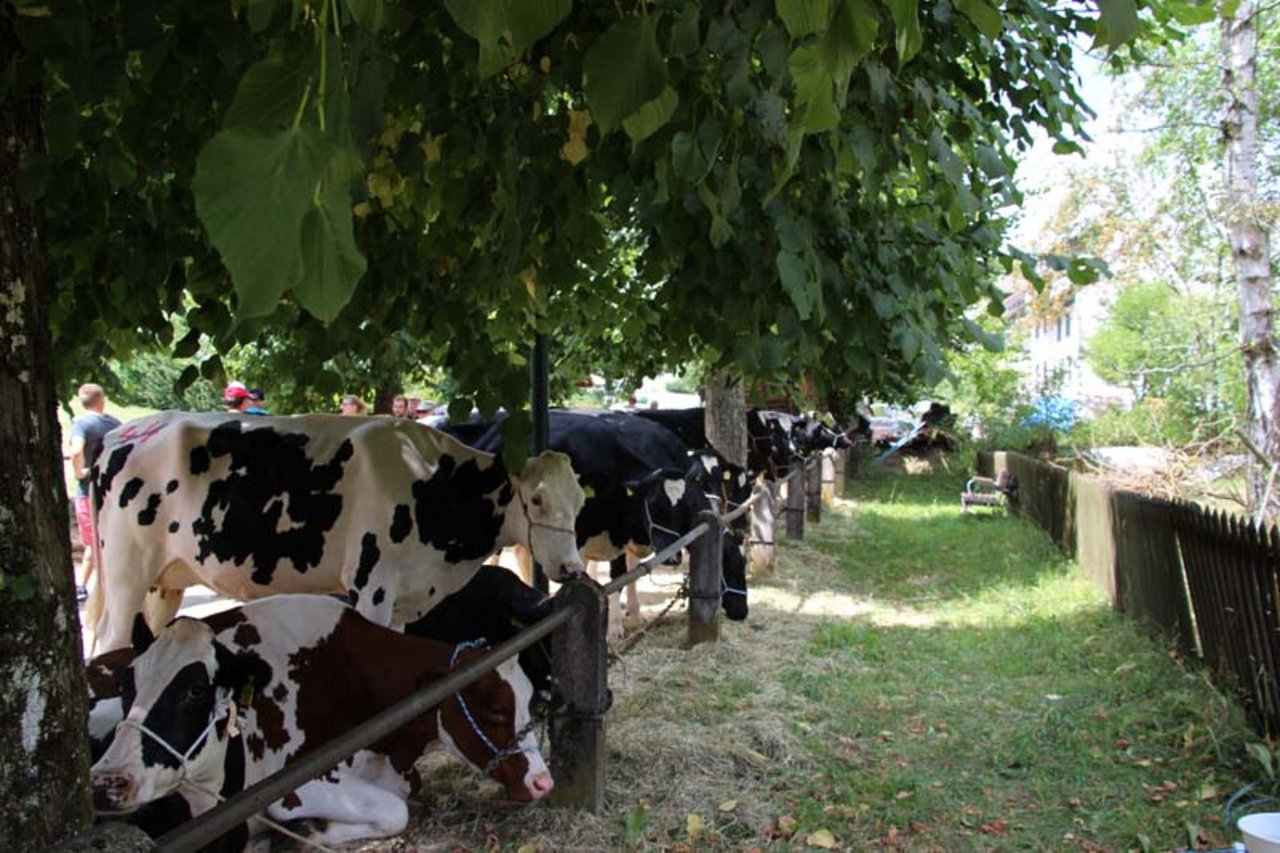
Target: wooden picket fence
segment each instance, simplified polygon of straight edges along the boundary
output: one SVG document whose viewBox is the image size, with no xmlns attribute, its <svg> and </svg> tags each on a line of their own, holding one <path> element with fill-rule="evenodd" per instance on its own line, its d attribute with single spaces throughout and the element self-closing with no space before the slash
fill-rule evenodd
<svg viewBox="0 0 1280 853">
<path fill-rule="evenodd" d="M 1011 509 L 1044 529 L 1108 596 L 1116 609 L 1156 632 L 1188 659 L 1202 659 L 1219 685 L 1238 694 L 1257 731 L 1274 736 L 1280 734 L 1280 536 L 1275 527 L 1261 528 L 1249 519 L 1186 502 L 1172 502 L 1107 487 L 1094 478 L 1015 453 L 979 453 L 976 468 L 986 477 L 1008 469 L 1018 480 L 1018 494 Z"/>
</svg>

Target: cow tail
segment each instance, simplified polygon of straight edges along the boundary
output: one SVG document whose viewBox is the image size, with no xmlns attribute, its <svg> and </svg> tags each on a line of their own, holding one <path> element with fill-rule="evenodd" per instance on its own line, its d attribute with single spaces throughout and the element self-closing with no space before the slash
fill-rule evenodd
<svg viewBox="0 0 1280 853">
<path fill-rule="evenodd" d="M 104 612 L 105 582 L 99 554 L 95 548 L 94 559 L 97 564 L 97 583 L 90 585 L 88 598 L 85 604 L 84 615 L 84 624 L 90 627 L 90 644 L 87 657 L 92 657 L 95 653 L 102 626 L 101 619 Z"/>
</svg>

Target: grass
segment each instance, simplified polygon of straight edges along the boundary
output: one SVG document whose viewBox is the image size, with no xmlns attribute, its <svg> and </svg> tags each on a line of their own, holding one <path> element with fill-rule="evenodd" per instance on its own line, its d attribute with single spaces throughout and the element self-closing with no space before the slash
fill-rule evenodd
<svg viewBox="0 0 1280 853">
<path fill-rule="evenodd" d="M 800 727 L 820 769 L 799 789 L 781 796 L 800 833 L 823 828 L 852 849 L 884 843 L 909 849 L 1179 849 L 1227 845 L 1222 801 L 1244 783 L 1241 765 L 1248 733 L 1237 710 L 1198 675 L 1176 665 L 1162 647 L 1114 613 L 1073 564 L 1064 561 L 1040 532 L 1014 519 L 963 517 L 957 509 L 961 477 L 884 475 L 860 482 L 854 492 L 856 508 L 817 529 L 800 548 L 834 560 L 851 590 L 873 604 L 855 619 L 819 623 L 804 653 L 828 664 L 828 672 L 815 676 L 810 666 L 795 666 L 784 676 L 816 711 Z"/>
<path fill-rule="evenodd" d="M 1254 776 L 1245 757 L 1251 735 L 1237 706 L 1110 608 L 1103 595 L 1032 526 L 1001 515 L 961 516 L 958 500 L 964 474 L 879 472 L 857 483 L 803 542 L 783 542 L 776 569 L 752 574 L 750 620 L 722 626 L 721 642 L 683 650 L 680 621 L 656 629 L 609 674 L 615 702 L 608 716 L 607 807 L 599 816 L 539 807 L 504 813 L 495 808 L 492 785 L 467 787 L 467 774 L 437 768 L 428 779 L 414 829 L 384 850 L 440 843 L 442 849 L 564 850 L 687 850 L 812 849 L 1168 851 L 1227 847 L 1239 835 L 1224 820 L 1225 803 Z"/>
</svg>

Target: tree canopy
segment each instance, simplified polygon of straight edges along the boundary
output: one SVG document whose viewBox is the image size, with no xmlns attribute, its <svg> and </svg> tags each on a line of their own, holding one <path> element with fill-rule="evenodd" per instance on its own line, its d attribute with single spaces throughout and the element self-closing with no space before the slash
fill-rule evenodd
<svg viewBox="0 0 1280 853">
<path fill-rule="evenodd" d="M 1076 145 L 1083 106 L 1072 75 L 1069 39 L 1083 33 L 1111 46 L 1132 35 L 1130 4 L 1102 4 L 1102 11 L 1018 1 L 999 8 L 982 0 L 755 0 L 725 3 L 661 0 L 607 4 L 549 0 L 468 0 L 421 6 L 377 0 L 260 0 L 226 3 L 85 1 L 17 4 L 28 61 L 16 73 L 38 76 L 44 91 L 45 151 L 25 166 L 23 191 L 44 210 L 58 288 L 53 321 L 62 380 L 140 344 L 171 344 L 175 355 L 194 355 L 205 340 L 219 353 L 274 328 L 295 342 L 300 385 L 324 384 L 321 365 L 338 352 L 370 360 L 394 331 L 419 339 L 481 408 L 519 404 L 527 394 L 526 352 L 535 329 L 552 334 L 561 369 L 578 370 L 604 358 L 636 375 L 693 359 L 754 378 L 811 372 L 821 388 L 869 388 L 937 374 L 945 348 L 977 331 L 962 309 L 995 296 L 991 282 L 1020 256 L 1003 245 L 1002 210 L 1018 202 L 1013 155 L 1040 127 L 1068 151 Z M 222 363 L 213 355 L 199 372 L 220 379 Z M 175 314 L 189 331 L 172 341 Z"/>
</svg>

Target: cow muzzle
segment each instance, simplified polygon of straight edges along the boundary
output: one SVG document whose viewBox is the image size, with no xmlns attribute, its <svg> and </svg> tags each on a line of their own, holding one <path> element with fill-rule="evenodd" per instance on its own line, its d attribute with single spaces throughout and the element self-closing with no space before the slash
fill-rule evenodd
<svg viewBox="0 0 1280 853">
<path fill-rule="evenodd" d="M 129 812 L 135 810 L 138 782 L 133 775 L 122 772 L 100 772 L 92 774 L 91 779 L 94 812 L 100 814 L 116 814 Z"/>
</svg>

